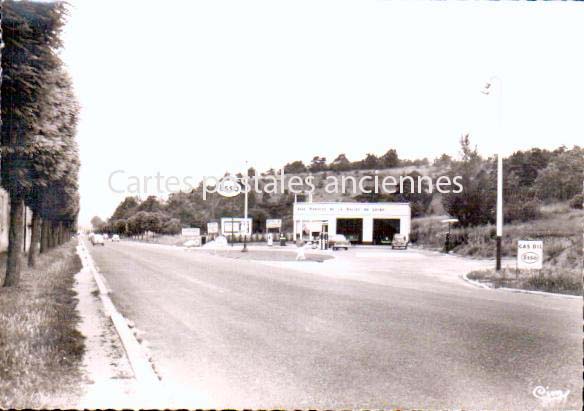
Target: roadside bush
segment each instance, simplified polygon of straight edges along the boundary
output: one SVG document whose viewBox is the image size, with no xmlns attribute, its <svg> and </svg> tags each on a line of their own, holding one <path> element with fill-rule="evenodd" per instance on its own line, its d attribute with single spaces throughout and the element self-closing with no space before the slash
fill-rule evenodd
<svg viewBox="0 0 584 411">
<path fill-rule="evenodd" d="M 541 291 L 564 294 L 579 295 L 582 293 L 581 274 L 581 270 L 555 266 L 544 267 L 539 273 L 535 273 L 524 270 L 516 271 L 515 269 L 505 268 L 498 272 L 492 269 L 475 271 L 468 274 L 468 278 L 474 280 L 490 284 L 493 288 L 503 287 L 507 287 Z"/>
<path fill-rule="evenodd" d="M 583 209 L 584 197 L 584 195 L 582 194 L 576 194 L 570 201 L 570 207 L 576 209 Z"/>
<path fill-rule="evenodd" d="M 541 205 L 539 201 L 532 199 L 526 201 L 520 198 L 516 198 L 506 202 L 504 209 L 504 218 L 505 222 L 511 222 L 518 221 L 525 222 L 541 218 L 542 214 L 540 209 Z"/>
<path fill-rule="evenodd" d="M 549 292 L 572 294 L 579 295 L 582 291 L 581 276 L 574 270 L 569 271 L 565 270 L 555 273 L 542 271 L 541 275 L 535 275 L 529 278 L 525 282 L 525 288 L 535 290 L 541 290 Z"/>
</svg>

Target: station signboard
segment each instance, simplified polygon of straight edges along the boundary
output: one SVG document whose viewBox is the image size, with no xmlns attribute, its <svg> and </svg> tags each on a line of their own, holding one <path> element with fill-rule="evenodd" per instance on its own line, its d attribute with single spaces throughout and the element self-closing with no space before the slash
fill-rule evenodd
<svg viewBox="0 0 584 411">
<path fill-rule="evenodd" d="M 219 232 L 219 223 L 217 222 L 210 222 L 208 223 L 207 224 L 207 234 L 218 234 Z"/>
<path fill-rule="evenodd" d="M 243 219 L 245 218 L 231 218 L 227 217 L 221 219 L 221 231 L 223 235 L 251 235 L 252 223 L 252 218 Z"/>
<path fill-rule="evenodd" d="M 200 236 L 200 228 L 183 228 L 181 232 L 181 235 L 184 237 L 193 237 Z"/>
<path fill-rule="evenodd" d="M 531 241 L 522 240 L 518 241 L 517 260 L 517 269 L 542 269 L 543 263 L 543 241 Z"/>
<path fill-rule="evenodd" d="M 267 219 L 266 222 L 266 227 L 267 229 L 274 228 L 280 229 L 282 225 L 282 220 L 280 219 Z"/>
</svg>

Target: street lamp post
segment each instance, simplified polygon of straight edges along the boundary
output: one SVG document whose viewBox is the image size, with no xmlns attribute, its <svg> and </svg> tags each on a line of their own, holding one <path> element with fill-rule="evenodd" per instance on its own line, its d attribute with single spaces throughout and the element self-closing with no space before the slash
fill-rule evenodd
<svg viewBox="0 0 584 411">
<path fill-rule="evenodd" d="M 503 176 L 502 155 L 499 153 L 497 156 L 497 200 L 496 241 L 496 271 L 501 271 L 501 245 L 502 241 L 503 221 Z"/>
<path fill-rule="evenodd" d="M 451 224 L 459 222 L 460 221 L 456 218 L 451 218 L 443 220 L 442 219 L 442 223 L 447 223 L 448 225 L 448 232 L 446 233 L 445 240 L 444 251 L 445 253 L 449 253 L 450 249 L 450 242 L 451 228 Z"/>
<path fill-rule="evenodd" d="M 248 163 L 249 162 L 245 161 L 246 167 L 244 179 L 245 184 L 244 185 L 244 225 L 245 229 L 244 236 L 244 242 L 242 252 L 248 252 L 247 243 L 248 220 L 248 195 L 249 187 L 248 182 L 249 178 Z"/>
<path fill-rule="evenodd" d="M 497 189 L 496 232 L 496 271 L 501 271 L 501 251 L 503 227 L 503 170 L 502 155 L 499 151 L 497 155 Z M 491 95 L 492 86 L 495 81 L 497 84 L 497 91 L 498 99 L 497 106 L 498 130 L 499 138 L 502 139 L 502 82 L 500 78 L 494 75 L 486 84 L 482 92 L 487 95 Z"/>
</svg>

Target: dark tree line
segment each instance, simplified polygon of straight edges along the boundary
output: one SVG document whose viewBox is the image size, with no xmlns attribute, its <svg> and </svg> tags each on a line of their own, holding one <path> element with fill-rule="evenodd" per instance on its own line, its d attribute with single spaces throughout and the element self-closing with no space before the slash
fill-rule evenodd
<svg viewBox="0 0 584 411">
<path fill-rule="evenodd" d="M 66 241 L 75 230 L 79 205 L 78 182 L 79 160 L 77 144 L 75 138 L 79 107 L 72 90 L 72 85 L 58 54 L 66 12 L 65 4 L 60 2 L 42 2 L 4 1 L 2 7 L 2 29 L 5 46 L 2 53 L 1 114 L 2 118 L 1 139 L 1 184 L 10 196 L 9 239 L 6 274 L 0 283 L 6 286 L 17 284 L 22 266 L 24 221 L 23 216 L 26 205 L 32 210 L 31 235 L 31 244 L 28 256 L 28 264 L 34 267 L 38 252 L 43 252 Z"/>
<path fill-rule="evenodd" d="M 584 149 L 577 146 L 570 149 L 563 147 L 551 151 L 534 148 L 528 151 L 518 151 L 504 159 L 504 195 L 505 199 L 504 216 L 506 222 L 531 220 L 539 217 L 541 203 L 573 198 L 572 203 L 581 208 L 582 202 L 578 195 L 581 191 L 584 172 Z M 173 193 L 165 202 L 153 196 L 141 201 L 135 197 L 128 197 L 122 201 L 107 222 L 96 220 L 94 227 L 96 231 L 133 236 L 139 236 L 148 231 L 163 234 L 178 234 L 182 227 L 206 227 L 206 223 L 227 217 L 243 215 L 243 201 L 240 196 L 228 198 L 212 193 L 207 193 L 207 200 L 203 199 L 202 184 L 191 192 Z M 483 158 L 472 145 L 468 136 L 461 138 L 461 151 L 458 159 L 444 154 L 433 161 L 434 169 L 451 177 L 462 176 L 463 193 L 440 194 L 443 207 L 448 214 L 458 218 L 462 226 L 487 224 L 495 222 L 496 186 L 496 158 Z M 294 195 L 290 193 L 271 195 L 265 192 L 259 196 L 252 192 L 249 195 L 249 215 L 253 220 L 253 232 L 265 230 L 265 220 L 269 218 L 282 218 L 284 231 L 291 228 L 292 210 Z M 352 200 L 363 202 L 410 202 L 412 207 L 412 215 L 416 217 L 426 215 L 437 192 L 423 185 L 422 190 L 412 190 L 410 181 L 417 183 L 423 174 L 416 170 L 406 174 L 412 179 L 405 179 L 403 189 L 395 193 L 372 192 L 356 195 Z M 312 172 L 300 166 L 298 161 L 289 164 L 295 172 Z M 343 154 L 333 164 L 350 164 Z M 315 157 L 318 171 L 325 163 L 324 159 Z M 397 154 L 389 150 L 388 156 L 398 161 Z M 275 175 L 276 171 L 272 169 L 262 175 Z M 398 160 L 403 164 L 412 164 L 416 161 Z M 256 175 L 255 169 L 250 169 L 249 174 Z M 288 173 L 293 174 L 288 166 Z M 317 186 L 317 191 L 323 187 Z"/>
<path fill-rule="evenodd" d="M 105 222 L 95 217 L 93 222 L 94 231 L 131 236 L 141 236 L 147 231 L 162 234 L 179 234 L 183 227 L 199 227 L 204 231 L 208 222 L 217 221 L 224 217 L 243 216 L 243 201 L 240 196 L 227 198 L 215 193 L 207 193 L 205 201 L 203 197 L 202 186 L 200 186 L 188 193 L 184 192 L 172 193 L 165 202 L 152 195 L 143 201 L 135 197 L 127 197 L 119 204 L 110 218 Z M 265 221 L 269 218 L 283 218 L 284 230 L 292 226 L 292 205 L 294 201 L 294 194 L 285 193 L 274 198 L 267 194 L 257 198 L 255 192 L 250 192 L 248 199 L 248 215 L 253 221 L 252 231 L 256 232 L 265 230 Z"/>
<path fill-rule="evenodd" d="M 363 159 L 355 161 L 350 161 L 344 153 L 340 154 L 332 161 L 328 164 L 325 157 L 315 155 L 308 166 L 299 160 L 288 163 L 284 167 L 284 172 L 289 174 L 310 172 L 313 173 L 328 171 L 339 172 L 343 171 L 384 169 L 407 166 L 424 166 L 429 165 L 428 158 L 413 160 L 400 159 L 395 149 L 391 149 L 381 156 L 377 156 L 369 152 Z"/>
</svg>

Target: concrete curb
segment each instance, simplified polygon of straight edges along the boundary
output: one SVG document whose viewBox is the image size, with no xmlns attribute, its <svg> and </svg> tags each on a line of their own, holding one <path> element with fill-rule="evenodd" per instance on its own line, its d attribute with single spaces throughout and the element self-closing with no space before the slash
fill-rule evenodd
<svg viewBox="0 0 584 411">
<path fill-rule="evenodd" d="M 468 278 L 468 273 L 466 273 L 462 275 L 461 274 L 461 278 L 468 283 L 478 288 L 494 290 L 494 288 L 488 286 L 479 282 L 480 281 L 473 280 Z"/>
<path fill-rule="evenodd" d="M 109 296 L 109 291 L 106 286 L 104 280 L 97 270 L 88 250 L 82 242 L 77 248 L 78 254 L 83 264 L 83 268 L 89 270 L 92 274 L 97 284 L 99 291 L 99 296 L 103 305 L 105 313 L 110 317 L 119 336 L 137 381 L 139 382 L 141 386 L 153 390 L 150 392 L 159 392 L 161 387 L 161 383 L 150 362 L 147 354 L 143 346 L 138 342 L 130 328 L 127 321 L 119 312 L 115 307 Z"/>
<path fill-rule="evenodd" d="M 570 299 L 582 299 L 582 296 L 575 295 L 554 293 L 541 291 L 531 290 L 518 289 L 514 288 L 501 287 L 497 288 L 491 287 L 478 281 L 474 280 L 468 278 L 468 274 L 464 274 L 460 277 L 468 283 L 478 288 L 493 290 L 498 290 L 515 293 L 528 294 L 544 296 L 553 297 L 565 298 Z"/>
</svg>

